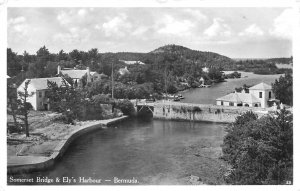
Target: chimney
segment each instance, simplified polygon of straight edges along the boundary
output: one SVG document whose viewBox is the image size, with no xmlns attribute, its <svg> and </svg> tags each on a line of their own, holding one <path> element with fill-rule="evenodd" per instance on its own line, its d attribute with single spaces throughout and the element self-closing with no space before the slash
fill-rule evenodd
<svg viewBox="0 0 300 191">
<path fill-rule="evenodd" d="M 91 78 L 90 71 L 89 67 L 87 67 L 87 83 L 91 82 Z"/>
<path fill-rule="evenodd" d="M 57 74 L 58 76 L 61 72 L 61 67 L 62 66 L 58 65 L 57 70 Z"/>
</svg>

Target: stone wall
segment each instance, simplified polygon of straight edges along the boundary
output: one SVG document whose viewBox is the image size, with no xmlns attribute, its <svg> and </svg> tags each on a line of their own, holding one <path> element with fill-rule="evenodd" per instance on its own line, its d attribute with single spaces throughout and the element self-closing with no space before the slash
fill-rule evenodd
<svg viewBox="0 0 300 191">
<path fill-rule="evenodd" d="M 241 114 L 249 110 L 251 110 L 256 113 L 260 116 L 268 112 L 263 109 L 259 108 L 239 107 L 228 107 L 213 105 L 198 104 L 176 103 L 171 103 L 169 104 L 155 104 L 154 107 L 153 117 L 156 118 L 163 119 L 184 120 L 201 121 L 218 122 L 227 123 L 234 122 L 236 117 Z"/>
</svg>

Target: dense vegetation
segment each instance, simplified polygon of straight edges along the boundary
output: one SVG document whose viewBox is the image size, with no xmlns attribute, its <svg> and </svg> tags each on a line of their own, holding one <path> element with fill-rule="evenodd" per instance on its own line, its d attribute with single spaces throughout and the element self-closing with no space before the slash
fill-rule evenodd
<svg viewBox="0 0 300 191">
<path fill-rule="evenodd" d="M 268 59 L 264 60 L 260 59 L 258 60 L 252 59 L 254 60 L 248 59 L 246 60 L 241 60 L 236 62 L 236 70 L 239 70 L 247 72 L 252 72 L 256 74 L 280 74 L 293 71 L 291 69 L 281 68 L 277 68 L 276 64 L 279 63 L 280 59 Z"/>
<path fill-rule="evenodd" d="M 258 185 L 265 184 L 291 184 L 293 180 L 293 116 L 288 110 L 281 110 L 280 112 L 276 112 L 274 115 L 262 117 L 258 119 L 257 115 L 251 112 L 248 112 L 238 117 L 235 122 L 229 125 L 226 130 L 228 132 L 224 138 L 224 143 L 222 148 L 223 152 L 223 158 L 233 167 L 225 177 L 227 183 L 232 184 L 241 184 L 239 185 L 252 184 Z"/>
<path fill-rule="evenodd" d="M 288 58 L 280 57 L 282 58 L 272 58 L 265 60 L 268 62 L 280 64 L 288 64 L 293 63 L 293 57 L 292 56 Z"/>
<path fill-rule="evenodd" d="M 288 73 L 284 76 L 280 76 L 280 78 L 275 80 L 275 83 L 272 84 L 272 89 L 274 93 L 276 98 L 280 100 L 282 103 L 293 106 L 293 79 L 291 74 Z"/>
<path fill-rule="evenodd" d="M 172 93 L 185 88 L 182 83 L 188 83 L 188 87 L 197 87 L 200 83 L 200 78 L 203 77 L 208 83 L 222 81 L 222 75 L 220 70 L 224 68 L 231 68 L 235 65 L 232 59 L 210 52 L 202 52 L 189 49 L 181 46 L 172 45 L 168 45 L 147 53 L 128 53 L 124 52 L 118 53 L 99 53 L 98 49 L 92 49 L 86 52 L 80 51 L 76 49 L 66 54 L 63 50 L 56 54 L 50 53 L 45 46 L 39 49 L 35 55 L 30 55 L 25 51 L 23 55 L 19 55 L 10 49 L 7 50 L 8 60 L 7 74 L 13 78 L 14 82 L 18 85 L 26 78 L 34 78 L 55 76 L 57 72 L 57 66 L 59 65 L 63 68 L 73 68 L 84 69 L 88 66 L 93 71 L 111 76 L 113 65 L 114 77 L 116 84 L 116 97 L 121 98 L 118 92 L 126 92 L 124 98 L 133 98 L 146 97 L 152 94 L 164 92 Z M 130 65 L 126 65 L 122 60 L 138 60 L 146 64 L 144 65 L 136 64 Z M 118 71 L 126 66 L 128 66 L 129 73 L 125 75 L 120 75 Z M 206 66 L 211 69 L 208 74 L 204 74 L 201 69 Z M 137 90 L 139 95 L 131 95 Z M 109 83 L 105 84 L 108 88 Z"/>
<path fill-rule="evenodd" d="M 148 53 L 132 53 L 128 52 L 110 53 L 100 53 L 97 48 L 86 51 L 80 51 L 75 49 L 68 53 L 61 50 L 56 54 L 52 53 L 44 46 L 39 49 L 35 54 L 31 55 L 25 51 L 22 55 L 17 54 L 9 48 L 7 50 L 7 73 L 12 79 L 10 80 L 18 85 L 26 78 L 52 77 L 57 75 L 57 66 L 59 65 L 63 68 L 70 68 L 85 69 L 89 67 L 91 71 L 105 74 L 109 78 L 91 85 L 90 94 L 100 94 L 98 93 L 108 94 L 111 90 L 111 76 L 113 71 L 115 82 L 115 98 L 147 98 L 151 95 L 158 96 L 162 93 L 173 93 L 191 87 L 198 87 L 204 80 L 206 84 L 223 81 L 224 78 L 239 77 L 238 72 L 231 75 L 225 76 L 220 72 L 223 70 L 239 70 L 250 71 L 261 74 L 267 74 L 282 73 L 292 69 L 278 69 L 275 64 L 279 61 L 284 60 L 283 58 L 272 60 L 251 60 L 235 61 L 227 57 L 211 52 L 203 52 L 189 49 L 185 47 L 174 45 L 166 45 Z M 135 64 L 127 65 L 121 60 L 131 60 L 140 61 L 146 64 Z M 120 68 L 123 68 L 127 66 L 129 72 L 123 75 L 118 72 Z M 209 68 L 209 72 L 202 72 L 204 67 Z"/>
<path fill-rule="evenodd" d="M 118 115 L 116 108 L 120 110 L 126 115 L 132 115 L 134 111 L 133 104 L 128 100 L 116 100 L 111 98 L 104 94 L 100 94 L 92 95 L 88 93 L 87 85 L 85 88 L 77 88 L 64 82 L 60 87 L 54 82 L 48 81 L 48 89 L 49 89 L 47 93 L 50 101 L 51 109 L 53 111 L 62 113 L 62 120 L 66 123 L 74 123 L 74 120 L 96 120 L 103 119 L 109 117 L 114 117 Z M 105 109 L 105 105 L 107 106 L 111 105 L 111 111 L 107 111 L 108 106 Z M 107 113 L 112 115 L 108 116 Z"/>
</svg>

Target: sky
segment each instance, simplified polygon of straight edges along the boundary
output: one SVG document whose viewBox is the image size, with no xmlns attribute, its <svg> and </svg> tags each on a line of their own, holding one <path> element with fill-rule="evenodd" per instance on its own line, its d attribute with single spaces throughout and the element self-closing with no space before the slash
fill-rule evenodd
<svg viewBox="0 0 300 191">
<path fill-rule="evenodd" d="M 292 53 L 293 13 L 292 8 L 217 8 L 213 7 L 209 8 L 161 8 L 157 7 L 147 8 L 95 8 L 25 8 L 9 7 L 8 12 L 7 26 L 8 32 L 8 48 L 21 55 L 25 50 L 34 55 L 38 49 L 44 45 L 53 53 L 57 53 L 63 49 L 66 53 L 76 49 L 86 51 L 92 48 L 98 48 L 99 52 L 149 52 L 161 46 L 169 44 L 175 44 L 184 46 L 195 50 L 215 52 L 233 58 L 259 58 L 282 57 L 290 57 Z"/>
</svg>

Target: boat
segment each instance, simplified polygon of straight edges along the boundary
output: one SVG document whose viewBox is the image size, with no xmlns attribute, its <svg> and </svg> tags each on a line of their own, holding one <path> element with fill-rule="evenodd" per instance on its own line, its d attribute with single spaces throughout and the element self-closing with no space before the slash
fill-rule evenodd
<svg viewBox="0 0 300 191">
<path fill-rule="evenodd" d="M 177 97 L 180 99 L 184 99 L 184 95 L 183 97 L 182 94 L 178 94 Z"/>
<path fill-rule="evenodd" d="M 178 97 L 176 97 L 172 100 L 175 101 L 180 101 L 180 98 Z"/>
<path fill-rule="evenodd" d="M 202 84 L 198 86 L 201 88 L 208 88 L 212 86 L 210 85 L 204 85 Z"/>
</svg>

